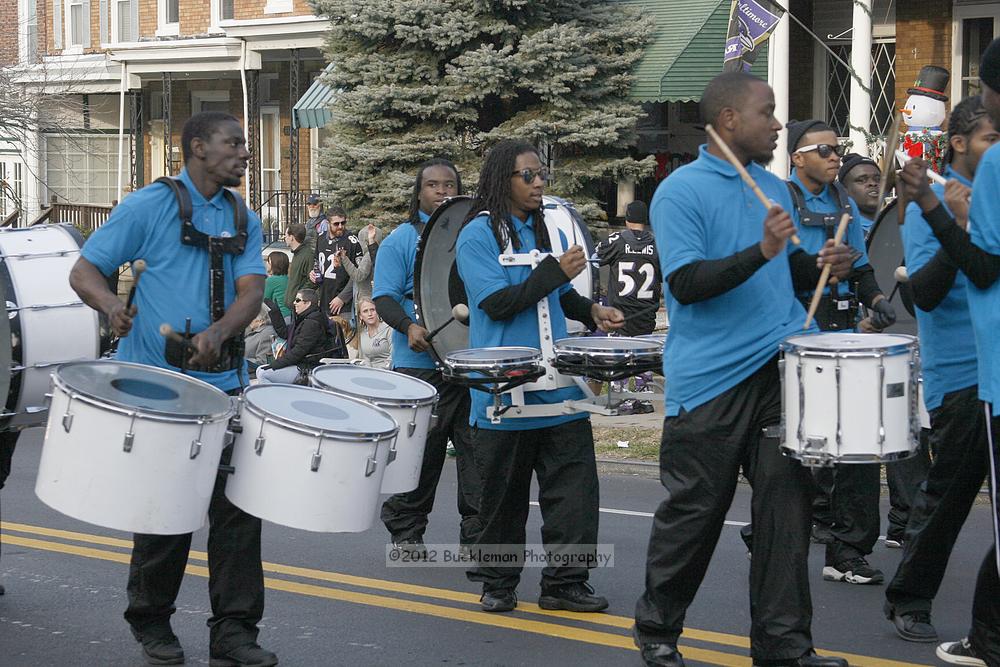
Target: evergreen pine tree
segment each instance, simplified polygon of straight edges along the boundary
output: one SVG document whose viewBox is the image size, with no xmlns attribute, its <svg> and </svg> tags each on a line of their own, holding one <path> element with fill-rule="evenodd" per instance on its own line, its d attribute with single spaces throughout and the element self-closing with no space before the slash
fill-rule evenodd
<svg viewBox="0 0 1000 667">
<path fill-rule="evenodd" d="M 591 225 L 602 226 L 604 217 L 600 201 L 619 177 L 648 175 L 655 165 L 652 157 L 638 162 L 629 153 L 642 107 L 627 98 L 633 70 L 653 27 L 633 9 L 609 0 L 312 0 L 317 13 L 332 20 L 324 51 L 333 66 L 325 81 L 337 91 L 328 140 L 320 159 L 322 186 L 361 221 L 395 224 L 405 217 L 416 165 L 432 156 L 446 156 L 458 164 L 467 188 L 474 187 L 484 153 L 501 138 L 523 138 L 540 147 L 554 169 L 547 192 L 572 200 Z"/>
</svg>

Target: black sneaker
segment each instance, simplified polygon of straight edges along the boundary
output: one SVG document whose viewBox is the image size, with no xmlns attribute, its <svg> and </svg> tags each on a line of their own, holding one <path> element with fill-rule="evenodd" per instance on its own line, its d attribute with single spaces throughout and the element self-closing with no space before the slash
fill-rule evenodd
<svg viewBox="0 0 1000 667">
<path fill-rule="evenodd" d="M 883 583 L 884 577 L 881 571 L 871 567 L 864 557 L 857 557 L 842 561 L 832 566 L 828 565 L 824 567 L 822 573 L 824 580 L 833 581 L 844 581 L 851 584 L 874 585 Z"/>
<path fill-rule="evenodd" d="M 517 599 L 515 590 L 511 588 L 503 588 L 484 592 L 481 597 L 481 609 L 486 612 L 495 612 L 500 613 L 513 611 L 517 605 Z"/>
<path fill-rule="evenodd" d="M 970 666 L 973 667 L 986 667 L 985 661 L 979 657 L 969 643 L 968 638 L 964 638 L 955 642 L 947 642 L 939 645 L 936 650 L 937 657 L 943 661 L 950 664 Z"/>
<path fill-rule="evenodd" d="M 597 612 L 605 610 L 608 606 L 608 602 L 606 598 L 594 594 L 594 590 L 589 584 L 582 582 L 573 583 L 544 589 L 538 601 L 538 606 L 547 610 L 564 610 L 578 612 Z"/>
<path fill-rule="evenodd" d="M 224 653 L 211 655 L 209 663 L 210 667 L 272 667 L 278 664 L 278 657 L 273 653 L 264 649 L 255 643 L 251 642 L 232 649 Z"/>
<path fill-rule="evenodd" d="M 655 408 L 650 401 L 637 401 L 634 410 L 634 414 L 649 414 L 655 412 Z"/>
<path fill-rule="evenodd" d="M 184 652 L 178 639 L 169 628 L 163 632 L 153 634 L 140 632 L 131 627 L 130 629 L 135 639 L 140 643 L 144 657 L 147 663 L 153 665 L 168 665 L 183 664 L 185 660 Z"/>
<path fill-rule="evenodd" d="M 643 643 L 638 636 L 637 628 L 633 627 L 633 639 L 636 647 L 640 649 L 641 657 L 646 667 L 685 667 L 685 663 L 675 644 L 667 643 Z"/>
<path fill-rule="evenodd" d="M 886 618 L 894 624 L 897 633 L 903 640 L 914 642 L 934 642 L 938 640 L 938 635 L 931 622 L 931 615 L 929 611 L 925 610 L 898 613 L 890 603 L 886 602 L 883 608 Z"/>
</svg>

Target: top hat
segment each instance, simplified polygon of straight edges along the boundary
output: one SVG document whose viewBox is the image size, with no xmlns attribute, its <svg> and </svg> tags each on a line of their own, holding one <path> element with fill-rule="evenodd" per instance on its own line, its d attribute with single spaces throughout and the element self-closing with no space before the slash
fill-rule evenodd
<svg viewBox="0 0 1000 667">
<path fill-rule="evenodd" d="M 922 67 L 915 82 L 913 87 L 907 89 L 907 94 L 912 95 L 916 94 L 926 96 L 939 101 L 947 101 L 948 97 L 944 94 L 950 79 L 950 74 L 948 70 L 939 66 L 927 65 Z"/>
</svg>

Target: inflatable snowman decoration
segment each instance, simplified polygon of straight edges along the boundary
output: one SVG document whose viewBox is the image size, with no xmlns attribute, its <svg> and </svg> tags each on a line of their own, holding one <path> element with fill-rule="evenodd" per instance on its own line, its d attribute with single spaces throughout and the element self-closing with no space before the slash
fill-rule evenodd
<svg viewBox="0 0 1000 667">
<path fill-rule="evenodd" d="M 909 96 L 901 112 L 908 131 L 904 135 L 902 147 L 909 158 L 925 158 L 936 171 L 940 171 L 944 148 L 941 127 L 947 116 L 946 104 L 948 97 L 944 94 L 950 79 L 949 71 L 941 67 L 931 65 L 922 67 L 913 87 L 906 90 Z"/>
</svg>

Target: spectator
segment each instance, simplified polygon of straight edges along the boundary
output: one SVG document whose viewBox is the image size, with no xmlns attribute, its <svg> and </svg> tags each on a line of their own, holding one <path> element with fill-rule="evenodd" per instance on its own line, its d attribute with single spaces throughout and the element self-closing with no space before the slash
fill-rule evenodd
<svg viewBox="0 0 1000 667">
<path fill-rule="evenodd" d="M 327 233 L 328 227 L 326 216 L 320 195 L 313 193 L 308 196 L 306 200 L 306 208 L 307 218 L 305 222 L 306 234 L 306 244 L 316 248 L 317 237 Z"/>
<path fill-rule="evenodd" d="M 273 300 L 267 300 L 262 305 L 260 311 L 255 319 L 251 321 L 245 332 L 245 348 L 244 355 L 248 362 L 249 369 L 252 373 L 257 367 L 268 363 L 272 355 L 271 344 L 276 332 L 269 316 L 271 309 L 277 307 Z"/>
<path fill-rule="evenodd" d="M 359 315 L 360 319 L 359 330 L 357 339 L 359 343 L 359 358 L 363 360 L 365 365 L 375 368 L 390 369 L 392 360 L 391 355 L 391 328 L 381 320 L 376 310 L 375 304 L 370 297 L 359 298 Z"/>
<path fill-rule="evenodd" d="M 299 290 L 310 287 L 310 272 L 313 266 L 313 255 L 312 246 L 305 244 L 306 230 L 303 224 L 292 224 L 286 229 L 285 240 L 293 254 L 288 273 L 288 281 L 283 301 L 291 313 L 295 297 Z"/>
<path fill-rule="evenodd" d="M 285 253 L 280 251 L 272 251 L 265 260 L 268 276 L 265 282 L 264 299 L 274 301 L 284 317 L 288 318 L 291 314 L 291 308 L 285 304 L 285 295 L 288 288 L 289 259 Z"/>
<path fill-rule="evenodd" d="M 357 237 L 346 230 L 347 216 L 343 207 L 334 206 L 327 210 L 328 233 L 318 236 L 315 249 L 316 266 L 309 278 L 317 285 L 324 314 L 337 315 L 343 310 L 346 316 L 350 316 L 353 300 L 353 280 L 344 266 L 348 259 L 358 265 L 362 252 L 361 245 Z"/>
<path fill-rule="evenodd" d="M 318 296 L 315 290 L 306 288 L 298 291 L 293 302 L 294 313 L 291 327 L 287 330 L 283 318 L 271 316 L 271 320 L 278 335 L 287 339 L 283 355 L 276 359 L 268 366 L 262 366 L 257 369 L 257 380 L 262 383 L 294 383 L 301 373 L 319 365 L 319 360 L 334 344 L 335 335 L 329 321 L 318 309 Z"/>
<path fill-rule="evenodd" d="M 382 239 L 382 231 L 372 223 L 370 223 L 359 231 L 358 238 L 362 253 L 360 260 L 350 258 L 342 246 L 338 251 L 341 263 L 354 283 L 354 292 L 360 313 L 360 299 L 372 297 L 372 290 L 373 268 L 378 247 Z"/>
</svg>

